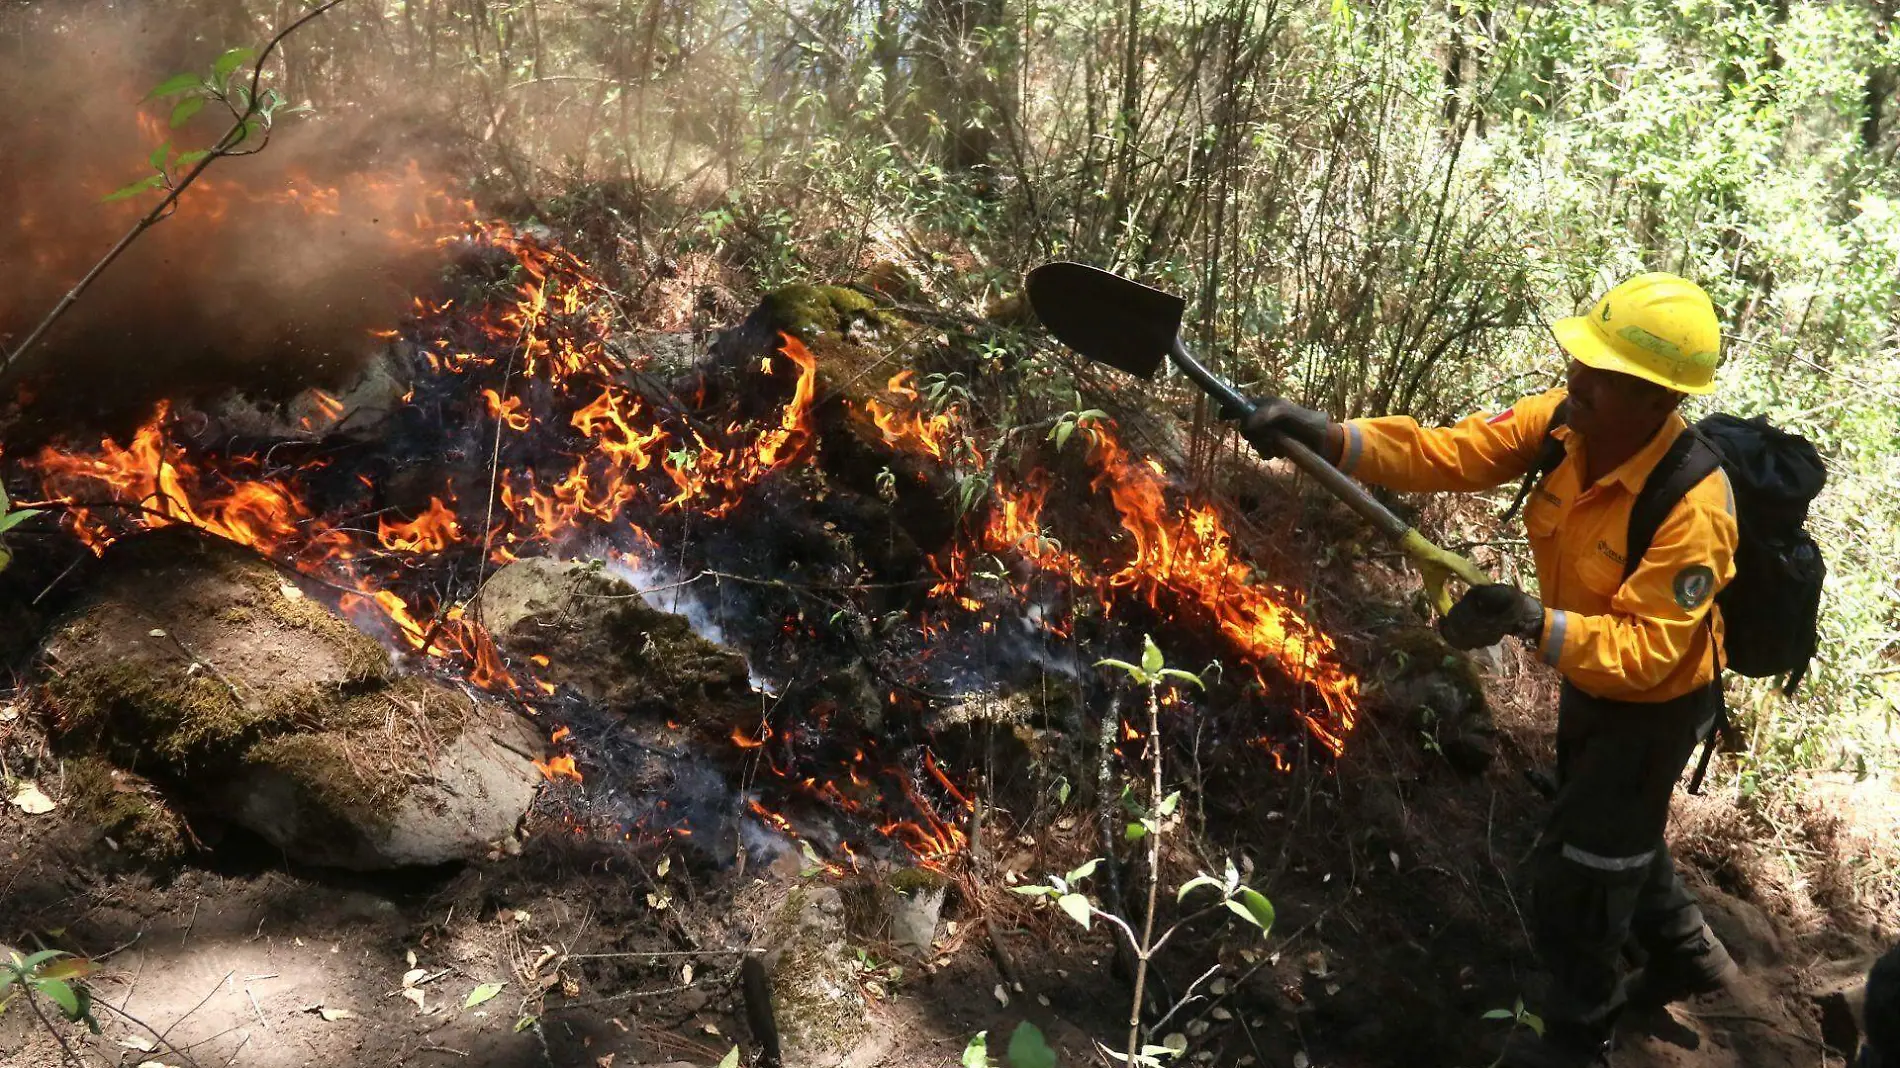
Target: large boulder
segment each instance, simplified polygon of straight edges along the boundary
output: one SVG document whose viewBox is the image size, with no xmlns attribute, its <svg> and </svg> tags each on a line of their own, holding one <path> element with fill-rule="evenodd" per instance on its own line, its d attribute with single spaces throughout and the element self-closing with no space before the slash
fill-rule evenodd
<svg viewBox="0 0 1900 1068">
<path fill-rule="evenodd" d="M 515 714 L 491 701 L 426 677 L 398 675 L 383 647 L 319 602 L 318 593 L 239 546 L 180 528 L 129 539 L 110 550 L 100 579 L 44 645 L 47 691 L 55 710 L 59 744 L 68 756 L 87 759 L 100 796 L 91 807 L 106 823 L 127 824 L 127 802 L 107 803 L 131 781 L 140 797 L 156 796 L 191 825 L 228 821 L 253 831 L 295 861 L 363 870 L 434 864 L 480 856 L 511 839 L 541 780 L 528 755 L 538 751 L 538 739 Z M 165 822 L 141 812 L 145 838 Z"/>
</svg>

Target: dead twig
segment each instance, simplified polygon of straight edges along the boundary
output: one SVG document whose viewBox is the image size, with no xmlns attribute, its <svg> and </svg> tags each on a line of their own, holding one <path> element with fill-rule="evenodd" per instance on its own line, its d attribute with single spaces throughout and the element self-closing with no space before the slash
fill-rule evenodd
<svg viewBox="0 0 1900 1068">
<path fill-rule="evenodd" d="M 247 1032 L 225 1063 L 225 1068 L 229 1068 L 236 1060 L 241 1053 L 248 1045 L 251 1039 L 251 1034 Z"/>
<path fill-rule="evenodd" d="M 154 1037 L 161 1049 L 181 1059 L 193 1068 L 202 1068 L 186 1049 L 173 1044 L 148 1023 L 122 1009 L 105 1002 L 95 1001 L 95 1005 L 104 1008 Z"/>
<path fill-rule="evenodd" d="M 245 991 L 258 1021 L 268 1034 L 272 1030 L 262 1012 L 253 990 L 247 984 Z"/>
<path fill-rule="evenodd" d="M 182 1024 L 198 1011 L 214 997 L 220 988 L 235 975 L 235 971 L 230 971 L 189 1011 L 171 1024 L 159 1036 L 162 1041 L 167 1040 L 171 1031 Z"/>
<path fill-rule="evenodd" d="M 191 934 L 195 926 L 195 920 L 203 898 L 196 898 L 194 902 L 192 913 L 181 936 L 180 949 L 184 949 L 188 943 Z"/>
</svg>

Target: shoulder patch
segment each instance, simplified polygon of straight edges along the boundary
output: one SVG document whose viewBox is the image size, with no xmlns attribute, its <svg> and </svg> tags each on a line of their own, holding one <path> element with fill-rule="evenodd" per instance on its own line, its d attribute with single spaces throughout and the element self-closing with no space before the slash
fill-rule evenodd
<svg viewBox="0 0 1900 1068">
<path fill-rule="evenodd" d="M 1504 422 L 1510 419 L 1514 414 L 1514 406 L 1505 409 L 1490 417 L 1485 421 L 1487 425 L 1496 425 Z"/>
<path fill-rule="evenodd" d="M 1714 575 L 1712 569 L 1705 565 L 1698 564 L 1683 568 L 1676 573 L 1672 583 L 1674 599 L 1681 608 L 1693 611 L 1707 601 L 1714 587 Z"/>
</svg>

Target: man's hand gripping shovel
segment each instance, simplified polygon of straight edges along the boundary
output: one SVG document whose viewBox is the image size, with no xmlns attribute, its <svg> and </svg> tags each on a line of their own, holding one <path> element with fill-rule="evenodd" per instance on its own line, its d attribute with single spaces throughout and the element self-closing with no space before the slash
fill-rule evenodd
<svg viewBox="0 0 1900 1068">
<path fill-rule="evenodd" d="M 1041 265 L 1026 276 L 1027 297 L 1041 321 L 1057 338 L 1081 355 L 1146 379 L 1152 378 L 1168 358 L 1232 417 L 1243 418 L 1254 410 L 1255 404 L 1196 360 L 1180 339 L 1179 330 L 1186 303 L 1180 298 L 1101 270 L 1076 263 L 1062 262 Z M 1398 545 L 1420 570 L 1435 610 L 1442 616 L 1450 610 L 1453 601 L 1446 581 L 1454 577 L 1474 587 L 1494 581 L 1467 558 L 1439 547 L 1374 499 L 1365 489 L 1303 444 L 1270 431 L 1272 441 L 1250 440 L 1258 449 L 1285 456 Z"/>
</svg>

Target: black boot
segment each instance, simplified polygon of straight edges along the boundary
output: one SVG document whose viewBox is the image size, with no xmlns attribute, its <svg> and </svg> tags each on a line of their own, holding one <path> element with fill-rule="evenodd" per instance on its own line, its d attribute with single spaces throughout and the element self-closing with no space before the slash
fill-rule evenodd
<svg viewBox="0 0 1900 1068">
<path fill-rule="evenodd" d="M 1499 1063 L 1504 1068 L 1608 1068 L 1611 1028 L 1606 1025 L 1590 1025 L 1561 1021 L 1549 1022 L 1542 1037 L 1527 1028 L 1516 1029 L 1506 1038 Z"/>
<path fill-rule="evenodd" d="M 1633 1007 L 1651 1009 L 1698 995 L 1723 990 L 1739 973 L 1739 967 L 1705 923 L 1696 934 L 1678 948 L 1665 954 L 1653 954 L 1644 966 L 1630 976 L 1626 987 L 1628 1003 Z"/>
</svg>

